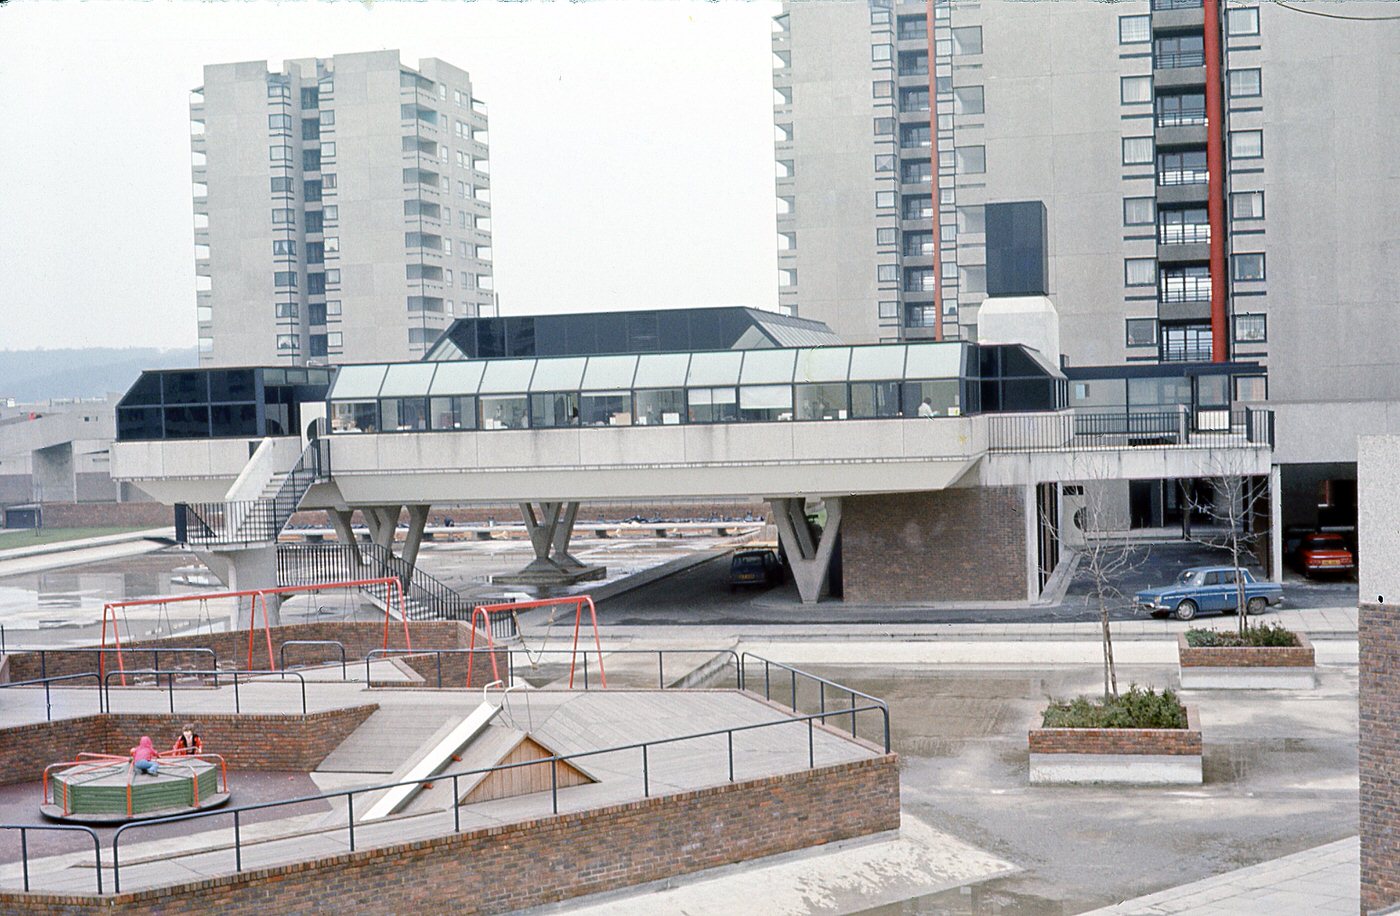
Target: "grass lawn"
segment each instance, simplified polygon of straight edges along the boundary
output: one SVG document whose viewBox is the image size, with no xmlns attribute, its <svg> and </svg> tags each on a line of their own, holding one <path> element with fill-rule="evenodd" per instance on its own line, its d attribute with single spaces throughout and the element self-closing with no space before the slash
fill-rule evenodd
<svg viewBox="0 0 1400 916">
<path fill-rule="evenodd" d="M 0 530 L 0 550 L 19 548 L 30 546 L 144 530 L 146 526 L 128 527 L 93 527 L 31 530 Z"/>
</svg>

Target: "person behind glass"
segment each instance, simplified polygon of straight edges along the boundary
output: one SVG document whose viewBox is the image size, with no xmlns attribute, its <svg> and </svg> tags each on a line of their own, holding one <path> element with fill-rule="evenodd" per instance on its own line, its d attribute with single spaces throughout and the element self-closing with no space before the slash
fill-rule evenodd
<svg viewBox="0 0 1400 916">
<path fill-rule="evenodd" d="M 180 755 L 191 755 L 201 753 L 203 748 L 202 740 L 192 724 L 187 723 L 182 726 L 181 734 L 177 738 L 172 749 L 173 753 Z"/>
<path fill-rule="evenodd" d="M 158 775 L 159 769 L 152 741 L 149 736 L 142 736 L 136 747 L 131 748 L 134 770 L 139 773 L 143 773 L 153 776 Z"/>
<path fill-rule="evenodd" d="M 921 403 L 918 408 L 917 415 L 922 418 L 931 418 L 937 415 L 932 406 L 931 399 L 926 397 Z"/>
</svg>

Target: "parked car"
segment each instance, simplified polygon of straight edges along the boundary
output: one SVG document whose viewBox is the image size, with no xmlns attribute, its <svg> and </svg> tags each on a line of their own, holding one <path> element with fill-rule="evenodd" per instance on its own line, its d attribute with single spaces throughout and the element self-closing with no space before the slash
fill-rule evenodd
<svg viewBox="0 0 1400 916">
<path fill-rule="evenodd" d="M 1250 615 L 1261 613 L 1269 606 L 1282 603 L 1282 587 L 1275 583 L 1258 581 L 1249 570 L 1226 567 L 1196 567 L 1183 571 L 1173 585 L 1139 591 L 1135 596 L 1135 605 L 1150 612 L 1155 618 L 1174 614 L 1179 620 L 1191 620 L 1199 613 L 1215 611 L 1226 613 L 1237 611 L 1238 597 L 1236 574 L 1243 579 L 1246 611 Z"/>
<path fill-rule="evenodd" d="M 776 551 L 766 548 L 737 551 L 731 560 L 730 573 L 730 591 L 740 586 L 756 585 L 771 586 L 781 583 L 783 579 L 783 568 L 782 563 Z"/>
<path fill-rule="evenodd" d="M 1303 536 L 1293 555 L 1295 565 L 1307 576 L 1331 573 L 1351 574 L 1356 568 L 1354 555 L 1342 534 L 1327 532 L 1313 532 Z"/>
</svg>

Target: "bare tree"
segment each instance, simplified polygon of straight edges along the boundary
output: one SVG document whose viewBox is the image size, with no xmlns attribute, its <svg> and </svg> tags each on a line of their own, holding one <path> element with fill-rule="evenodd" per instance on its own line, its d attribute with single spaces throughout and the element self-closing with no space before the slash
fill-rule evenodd
<svg viewBox="0 0 1400 916">
<path fill-rule="evenodd" d="M 1085 603 L 1098 609 L 1103 652 L 1104 694 L 1106 698 L 1117 697 L 1118 693 L 1110 620 L 1111 610 L 1125 606 L 1128 599 L 1118 586 L 1125 576 L 1146 561 L 1148 550 L 1145 545 L 1135 545 L 1128 537 L 1130 526 L 1126 513 L 1113 503 L 1112 494 L 1122 488 L 1110 485 L 1125 483 L 1107 477 L 1102 463 L 1088 456 L 1078 463 L 1083 505 L 1074 513 L 1072 523 L 1082 535 L 1082 540 L 1071 545 L 1078 553 L 1081 573 L 1090 581 Z"/>
<path fill-rule="evenodd" d="M 1211 521 L 1211 530 L 1206 534 L 1191 533 L 1189 540 L 1226 551 L 1229 555 L 1234 574 L 1239 632 L 1242 636 L 1247 632 L 1249 610 L 1246 598 L 1246 584 L 1239 572 L 1245 557 L 1253 554 L 1256 547 L 1262 542 L 1263 533 L 1256 524 L 1261 512 L 1269 509 L 1269 496 L 1266 479 L 1249 473 L 1241 460 L 1222 454 L 1214 461 L 1213 474 L 1206 479 L 1211 485 L 1211 493 L 1208 499 L 1193 491 L 1187 495 L 1185 510 L 1202 515 Z"/>
</svg>

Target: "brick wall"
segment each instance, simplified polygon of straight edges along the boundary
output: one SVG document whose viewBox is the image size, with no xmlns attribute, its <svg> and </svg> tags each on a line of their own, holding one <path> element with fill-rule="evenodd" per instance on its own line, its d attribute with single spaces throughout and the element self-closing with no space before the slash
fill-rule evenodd
<svg viewBox="0 0 1400 916">
<path fill-rule="evenodd" d="M 307 715 L 203 715 L 195 717 L 165 714 L 130 714 L 98 715 L 0 729 L 0 786 L 37 780 L 47 764 L 75 759 L 79 752 L 126 754 L 142 735 L 150 735 L 158 748 L 170 747 L 184 722 L 194 721 L 208 751 L 222 755 L 233 770 L 311 771 L 378 708 L 377 703 Z"/>
<path fill-rule="evenodd" d="M 166 889 L 107 897 L 0 894 L 0 910 L 9 913 L 96 913 L 205 910 L 232 916 L 304 911 L 308 901 L 333 900 L 338 914 L 383 913 L 388 899 L 399 912 L 495 913 L 539 905 L 898 828 L 900 822 L 897 756 L 888 756 L 469 832 L 293 865 L 216 878 Z"/>
<path fill-rule="evenodd" d="M 127 503 L 107 502 L 69 503 L 46 502 L 42 504 L 43 524 L 46 528 L 103 527 L 130 527 L 153 528 L 173 526 L 173 510 L 168 506 L 155 502 L 131 502 Z"/>
<path fill-rule="evenodd" d="M 1027 597 L 1027 554 L 1024 493 L 1016 487 L 975 487 L 940 491 L 848 497 L 844 500 L 841 541 L 844 599 L 850 604 L 996 600 L 1025 601 Z"/>
<path fill-rule="evenodd" d="M 208 656 L 175 653 L 168 650 L 193 647 L 214 649 L 222 667 L 248 667 L 246 630 L 230 632 L 171 637 L 123 644 L 123 663 L 126 668 L 151 668 L 153 660 L 151 653 L 136 650 L 156 648 L 162 650 L 159 660 L 162 668 L 181 667 L 204 669 L 208 667 Z M 282 642 L 293 640 L 335 640 L 344 644 L 348 661 L 363 660 L 368 651 L 382 647 L 384 630 L 383 622 L 322 621 L 271 628 L 273 658 L 277 659 Z M 43 665 L 38 652 L 20 653 L 10 656 L 10 678 L 15 681 L 39 678 L 43 669 L 49 676 L 98 670 L 98 655 L 65 651 L 48 650 Z M 415 648 L 466 648 L 469 642 L 470 628 L 466 623 L 455 621 L 420 621 L 409 624 L 410 639 Z M 334 646 L 294 646 L 287 649 L 286 658 L 290 665 L 339 660 L 339 654 Z M 267 640 L 261 631 L 254 638 L 252 667 L 268 668 Z M 391 621 L 388 638 L 389 648 L 404 648 L 403 624 Z M 117 663 L 114 653 L 106 656 L 108 671 Z"/>
<path fill-rule="evenodd" d="M 1361 895 L 1361 912 L 1380 909 L 1400 903 L 1400 768 L 1395 765 L 1395 753 L 1400 746 L 1400 618 L 1393 607 L 1365 601 L 1359 607 L 1359 736 Z"/>
<path fill-rule="evenodd" d="M 1181 667 L 1240 667 L 1247 668 L 1270 667 L 1294 667 L 1311 668 L 1315 666 L 1315 654 L 1312 645 L 1304 634 L 1295 634 L 1299 644 L 1291 647 L 1192 647 L 1188 645 L 1184 634 L 1178 634 L 1179 662 Z"/>
<path fill-rule="evenodd" d="M 1187 706 L 1188 725 L 1187 729 L 1105 729 L 1083 728 L 1046 728 L 1032 729 L 1029 733 L 1029 752 L 1035 754 L 1104 754 L 1189 756 L 1202 754 L 1202 739 L 1199 719 L 1195 708 Z"/>
</svg>

